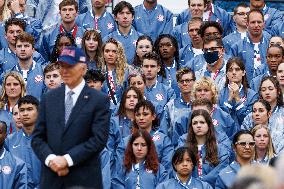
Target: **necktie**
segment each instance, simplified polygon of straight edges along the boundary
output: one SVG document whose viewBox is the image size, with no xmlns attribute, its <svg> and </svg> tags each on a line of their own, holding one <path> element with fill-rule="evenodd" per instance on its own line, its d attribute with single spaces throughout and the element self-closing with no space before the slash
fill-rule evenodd
<svg viewBox="0 0 284 189">
<path fill-rule="evenodd" d="M 67 94 L 67 98 L 65 102 L 65 124 L 66 124 L 68 120 L 72 110 L 73 106 L 73 100 L 72 96 L 74 93 L 73 91 L 69 91 Z"/>
</svg>

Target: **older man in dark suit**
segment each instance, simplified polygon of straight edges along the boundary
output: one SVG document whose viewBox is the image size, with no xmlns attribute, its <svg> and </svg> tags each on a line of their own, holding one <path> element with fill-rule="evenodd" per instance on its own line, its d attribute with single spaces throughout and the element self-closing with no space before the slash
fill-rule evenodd
<svg viewBox="0 0 284 189">
<path fill-rule="evenodd" d="M 106 144 L 108 136 L 110 112 L 109 111 L 109 101 L 107 96 L 87 86 L 83 78 L 87 68 L 85 61 L 85 56 L 81 49 L 74 47 L 67 47 L 62 52 L 59 58 L 60 68 L 60 73 L 65 85 L 46 93 L 42 98 L 40 105 L 39 117 L 33 135 L 32 146 L 36 154 L 44 164 L 42 171 L 40 189 L 74 188 L 102 188 L 101 170 L 99 160 L 99 154 Z"/>
</svg>

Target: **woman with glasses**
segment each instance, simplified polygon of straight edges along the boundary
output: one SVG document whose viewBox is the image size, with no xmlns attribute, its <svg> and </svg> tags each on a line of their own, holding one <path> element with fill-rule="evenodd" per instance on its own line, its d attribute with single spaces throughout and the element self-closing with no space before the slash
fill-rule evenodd
<svg viewBox="0 0 284 189">
<path fill-rule="evenodd" d="M 91 69 L 102 69 L 103 58 L 102 47 L 102 41 L 100 33 L 99 33 L 95 30 L 86 30 L 82 38 L 82 42 L 81 47 L 85 53 L 86 55 L 86 60 L 89 71 Z"/>
<path fill-rule="evenodd" d="M 246 78 L 246 74 L 245 67 L 242 60 L 236 57 L 229 59 L 226 65 L 226 78 L 225 87 L 220 91 L 219 98 L 219 106 L 226 112 L 231 115 L 231 117 L 235 120 L 236 124 L 236 130 L 240 130 L 240 127 L 246 115 L 251 112 L 252 103 L 256 100 L 258 96 L 257 93 L 250 89 Z"/>
<path fill-rule="evenodd" d="M 174 178 L 172 178 L 160 184 L 155 188 L 158 189 L 180 189 L 189 188 L 208 189 L 212 189 L 211 185 L 207 184 L 209 183 L 204 182 L 199 179 L 192 176 L 193 170 L 197 163 L 196 157 L 192 149 L 191 149 L 187 147 L 179 147 L 175 152 L 172 159 L 172 165 L 175 172 L 175 174 Z"/>
<path fill-rule="evenodd" d="M 199 178 L 203 181 L 208 182 L 214 189 L 216 179 L 219 172 L 229 164 L 229 160 L 230 154 L 226 147 L 221 144 L 217 145 L 217 140 L 215 135 L 214 126 L 211 118 L 209 113 L 205 110 L 200 109 L 193 111 L 191 117 L 189 125 L 189 129 L 187 139 L 185 145 L 186 146 L 193 150 L 194 153 L 198 160 L 197 164 L 194 169 L 193 173 L 193 177 Z"/>
<path fill-rule="evenodd" d="M 262 79 L 259 90 L 260 98 L 268 102 L 271 108 L 271 115 L 269 118 L 268 125 L 276 154 L 277 154 L 282 150 L 284 149 L 284 142 L 283 138 L 284 128 L 284 116 L 283 99 L 283 95 L 280 86 L 279 82 L 272 76 L 267 76 Z M 251 130 L 255 125 L 253 119 L 252 112 L 245 117 L 241 127 L 243 129 Z"/>
<path fill-rule="evenodd" d="M 168 174 L 163 166 L 159 163 L 158 156 L 156 150 L 155 145 L 150 134 L 145 130 L 138 130 L 129 137 L 129 141 L 127 142 L 127 146 L 125 150 L 125 155 L 123 159 L 122 167 L 119 169 L 117 171 L 112 179 L 112 188 L 119 189 L 136 189 L 140 188 L 155 189 L 158 184 L 168 179 Z"/>
<path fill-rule="evenodd" d="M 274 149 L 273 145 L 272 140 L 269 129 L 264 125 L 256 125 L 251 131 L 254 137 L 254 139 L 256 143 L 255 148 L 255 152 L 254 161 L 258 163 L 267 164 L 269 164 L 270 160 L 274 157 L 275 157 Z"/>
<path fill-rule="evenodd" d="M 220 172 L 217 177 L 216 183 L 215 185 L 215 189 L 227 189 L 231 187 L 235 179 L 238 172 L 242 166 L 248 165 L 252 163 L 254 157 L 255 149 L 255 143 L 254 138 L 250 131 L 246 130 L 239 130 L 234 136 L 232 143 L 233 149 L 235 152 L 235 160 L 229 165 L 222 170 Z"/>
</svg>

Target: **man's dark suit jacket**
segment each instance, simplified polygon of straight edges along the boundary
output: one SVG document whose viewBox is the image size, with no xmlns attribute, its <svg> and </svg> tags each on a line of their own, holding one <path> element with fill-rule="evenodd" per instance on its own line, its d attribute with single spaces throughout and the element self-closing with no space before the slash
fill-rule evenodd
<svg viewBox="0 0 284 189">
<path fill-rule="evenodd" d="M 108 97 L 102 93 L 90 88 L 86 85 L 85 85 L 74 106 L 66 126 L 65 125 L 65 86 L 62 86 L 47 93 L 41 99 L 39 111 L 39 115 L 33 135 L 32 146 L 39 159 L 44 163 L 48 155 L 52 154 L 59 155 L 69 154 L 74 162 L 73 166 L 69 168 L 69 174 L 63 177 L 60 177 L 48 167 L 43 165 L 41 176 L 41 180 L 40 189 L 52 189 L 65 188 L 77 186 L 100 189 L 102 188 L 101 170 L 100 166 L 99 155 L 101 151 L 105 146 L 108 138 L 110 114 Z"/>
</svg>

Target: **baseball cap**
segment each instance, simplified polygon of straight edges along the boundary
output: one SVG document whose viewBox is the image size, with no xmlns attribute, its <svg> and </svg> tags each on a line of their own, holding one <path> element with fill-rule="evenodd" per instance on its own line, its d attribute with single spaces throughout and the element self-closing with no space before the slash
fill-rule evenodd
<svg viewBox="0 0 284 189">
<path fill-rule="evenodd" d="M 84 52 L 81 48 L 70 46 L 68 46 L 63 49 L 58 59 L 58 63 L 65 63 L 71 65 L 75 65 L 80 62 L 81 63 L 86 63 L 86 57 Z"/>
</svg>

